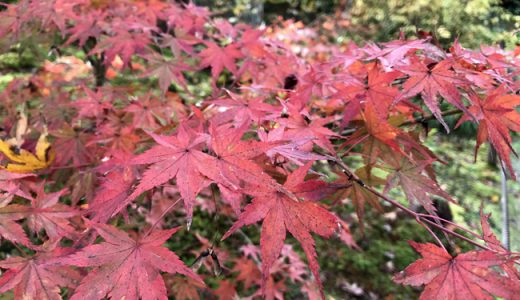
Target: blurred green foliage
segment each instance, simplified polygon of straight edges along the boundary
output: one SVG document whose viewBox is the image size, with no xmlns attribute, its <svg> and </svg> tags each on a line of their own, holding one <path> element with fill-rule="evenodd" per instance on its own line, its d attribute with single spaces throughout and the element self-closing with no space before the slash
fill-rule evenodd
<svg viewBox="0 0 520 300">
<path fill-rule="evenodd" d="M 512 48 L 520 43 L 520 1 L 508 0 L 419 0 L 412 1 L 402 0 L 331 0 L 327 1 L 319 0 L 238 0 L 231 1 L 213 0 L 197 0 L 196 4 L 211 6 L 221 15 L 225 17 L 235 16 L 235 19 L 256 24 L 261 20 L 268 24 L 281 17 L 285 19 L 293 18 L 309 24 L 327 16 L 334 14 L 334 21 L 345 21 L 346 25 L 342 34 L 356 42 L 373 41 L 387 41 L 395 39 L 401 31 L 408 36 L 415 36 L 418 30 L 432 32 L 442 46 L 449 47 L 456 37 L 464 47 L 476 48 L 483 44 L 499 44 L 506 48 Z"/>
<path fill-rule="evenodd" d="M 414 1 L 398 0 L 381 1 L 377 0 L 354 0 L 352 6 L 344 12 L 351 23 L 352 30 L 350 33 L 354 39 L 362 38 L 368 40 L 385 41 L 396 37 L 397 33 L 401 31 L 408 35 L 413 35 L 418 30 L 430 31 L 434 34 L 442 45 L 447 46 L 457 37 L 464 46 L 474 48 L 484 44 L 500 44 L 510 49 L 520 43 L 520 17 L 518 13 L 520 6 L 520 2 L 511 2 L 506 6 L 502 6 L 501 0 L 418 0 Z"/>
<path fill-rule="evenodd" d="M 474 136 L 469 136 L 464 138 L 434 135 L 426 141 L 427 146 L 446 164 L 437 164 L 436 173 L 440 185 L 459 202 L 459 205 L 451 205 L 455 222 L 476 228 L 480 228 L 480 220 L 479 211 L 482 204 L 485 213 L 492 213 L 490 222 L 498 238 L 500 239 L 502 219 L 500 204 L 500 171 L 496 165 L 489 163 L 492 154 L 489 150 L 489 145 L 484 144 L 479 151 L 475 162 L 473 154 L 475 145 Z M 515 216 L 520 215 L 520 204 L 517 200 L 520 196 L 520 185 L 516 182 L 509 179 L 508 184 L 509 208 L 511 217 L 510 234 L 512 251 L 520 251 L 520 228 Z M 520 149 L 520 141 L 514 140 L 513 149 Z M 513 158 L 513 165 L 518 170 L 520 160 Z"/>
</svg>

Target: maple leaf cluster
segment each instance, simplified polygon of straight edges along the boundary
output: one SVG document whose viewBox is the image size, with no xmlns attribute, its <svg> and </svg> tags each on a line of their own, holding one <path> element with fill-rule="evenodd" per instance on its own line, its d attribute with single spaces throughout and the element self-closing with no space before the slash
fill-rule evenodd
<svg viewBox="0 0 520 300">
<path fill-rule="evenodd" d="M 299 283 L 310 298 L 324 298 L 313 234 L 326 238 L 336 236 L 353 249 L 357 248 L 346 222 L 334 212 L 338 206 L 353 205 L 361 228 L 367 204 L 382 212 L 384 202 L 403 210 L 423 224 L 462 237 L 443 225 L 432 202 L 433 196 L 457 203 L 437 183 L 432 165 L 439 160 L 423 143 L 426 119 L 436 119 L 449 132 L 446 115 L 459 115 L 458 125 L 467 122 L 478 124 L 475 153 L 483 142 L 490 142 L 512 178 L 516 178 L 511 163 L 511 131 L 520 132 L 519 57 L 495 47 L 484 47 L 479 51 L 465 49 L 457 42 L 446 51 L 425 38 L 412 40 L 401 39 L 381 44 L 325 44 L 312 40 L 312 29 L 299 26 L 257 28 L 212 17 L 206 8 L 160 1 L 34 1 L 22 0 L 1 12 L 0 37 L 14 43 L 36 33 L 56 39 L 65 53 L 84 52 L 79 58 L 65 55 L 42 65 L 33 75 L 11 81 L 1 95 L 1 120 L 5 130 L 0 150 L 4 164 L 0 174 L 0 236 L 16 246 L 19 255 L 1 261 L 0 293 L 12 290 L 17 299 L 59 299 L 64 296 L 76 299 L 166 299 L 169 294 L 181 299 L 197 298 L 197 289 L 206 289 L 201 264 L 226 276 L 212 295 L 229 300 L 241 290 L 252 298 L 282 299 L 286 282 Z M 482 214 L 483 234 L 467 240 L 482 249 L 456 255 L 448 253 L 442 245 L 410 243 L 423 257 L 394 278 L 397 283 L 426 286 L 422 299 L 492 299 L 492 295 L 513 300 L 520 290 L 520 277 L 515 267 L 517 255 L 501 247 Z M 189 231 L 198 209 L 235 221 L 226 232 L 221 233 L 223 246 L 245 226 L 261 223 L 259 248 L 250 242 L 241 249 L 242 257 L 232 258 L 213 241 L 198 237 L 205 246 L 190 269 L 165 243 L 184 223 Z M 387 196 L 389 190 L 400 189 L 411 204 L 420 204 L 428 213 L 420 214 Z M 192 87 L 203 78 L 211 88 L 206 98 L 200 100 Z M 308 268 L 287 241 L 289 232 L 305 255 Z M 346 164 L 347 158 L 357 158 L 358 164 Z M 224 261 L 235 266 L 227 270 Z M 177 272 L 185 277 L 171 277 Z"/>
</svg>

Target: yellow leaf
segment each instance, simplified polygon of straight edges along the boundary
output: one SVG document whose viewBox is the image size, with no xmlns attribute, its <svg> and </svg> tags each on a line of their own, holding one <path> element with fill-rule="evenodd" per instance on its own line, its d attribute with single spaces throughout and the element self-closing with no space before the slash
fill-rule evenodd
<svg viewBox="0 0 520 300">
<path fill-rule="evenodd" d="M 8 142 L 0 140 L 0 152 L 2 153 L 11 161 L 3 168 L 11 172 L 18 173 L 26 173 L 41 169 L 47 168 L 52 162 L 55 156 L 50 144 L 47 139 L 47 133 L 43 132 L 39 138 L 36 147 L 36 155 L 24 149 L 20 149 L 15 145 L 13 145 Z"/>
</svg>

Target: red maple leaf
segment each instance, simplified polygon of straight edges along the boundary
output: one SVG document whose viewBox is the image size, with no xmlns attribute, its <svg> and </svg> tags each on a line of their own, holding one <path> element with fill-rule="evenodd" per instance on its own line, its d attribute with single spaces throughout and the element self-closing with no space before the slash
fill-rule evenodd
<svg viewBox="0 0 520 300">
<path fill-rule="evenodd" d="M 64 256 L 70 253 L 72 249 L 60 248 L 56 248 L 50 251 L 42 251 L 35 255 L 30 257 L 11 257 L 0 262 L 0 268 L 9 269 L 0 278 L 0 293 L 4 293 L 14 288 L 14 295 L 15 299 L 38 299 L 61 300 L 60 291 L 60 287 L 67 287 L 74 288 L 81 277 L 79 273 L 71 268 L 60 263 Z"/>
<path fill-rule="evenodd" d="M 85 146 L 90 134 L 83 132 L 83 128 L 73 127 L 65 123 L 59 130 L 52 131 L 51 133 L 56 139 L 53 143 L 56 155 L 55 164 L 59 166 L 63 166 L 72 161 L 74 166 L 82 166 L 90 162 L 93 157 L 93 153 L 87 150 Z"/>
<path fill-rule="evenodd" d="M 83 267 L 95 267 L 81 282 L 71 299 L 102 299 L 107 296 L 113 299 L 166 299 L 166 287 L 160 272 L 179 273 L 190 277 L 200 282 L 203 280 L 184 264 L 175 253 L 162 246 L 180 227 L 168 230 L 156 230 L 147 235 L 133 239 L 125 232 L 108 225 L 91 223 L 93 227 L 105 241 L 101 243 L 88 246 L 76 253 L 64 259 L 67 264 Z"/>
<path fill-rule="evenodd" d="M 64 236 L 71 238 L 75 236 L 75 231 L 67 219 L 72 217 L 78 214 L 78 211 L 67 205 L 59 203 L 59 198 L 68 192 L 66 189 L 56 192 L 50 193 L 45 193 L 44 188 L 44 183 L 41 183 L 36 189 L 37 194 L 35 198 L 31 200 L 31 207 L 26 207 L 25 209 L 28 218 L 27 220 L 30 229 L 37 233 L 41 230 L 44 229 L 48 237 L 52 240 L 57 240 Z"/>
<path fill-rule="evenodd" d="M 247 291 L 251 287 L 253 283 L 260 283 L 261 275 L 259 267 L 253 260 L 245 257 L 243 257 L 238 260 L 233 268 L 232 272 L 239 272 L 235 280 L 243 282 L 244 287 Z"/>
<path fill-rule="evenodd" d="M 11 173 L 11 172 L 4 170 L 0 170 L 0 191 L 3 192 L 0 196 L 0 207 L 7 205 L 12 199 L 15 194 L 19 196 L 28 199 L 32 199 L 31 195 L 25 192 L 19 188 L 19 184 L 17 182 L 18 179 L 35 176 L 34 174 Z"/>
<path fill-rule="evenodd" d="M 337 136 L 337 134 L 325 126 L 325 125 L 331 121 L 330 118 L 320 117 L 308 118 L 311 116 L 305 107 L 299 103 L 293 103 L 289 102 L 285 104 L 289 115 L 288 118 L 280 117 L 277 121 L 286 128 L 284 135 L 285 137 L 292 140 L 309 140 L 309 145 L 315 144 L 331 153 L 335 153 L 334 148 L 330 140 L 331 137 Z"/>
<path fill-rule="evenodd" d="M 106 114 L 105 115 L 99 125 L 97 125 L 97 134 L 92 137 L 86 146 L 91 149 L 93 145 L 102 146 L 107 149 L 104 156 L 118 155 L 116 154 L 122 152 L 133 153 L 137 143 L 140 139 L 134 127 L 128 124 L 130 120 L 130 115 L 122 113 L 120 110 Z"/>
<path fill-rule="evenodd" d="M 129 104 L 124 110 L 124 111 L 132 113 L 133 117 L 132 124 L 137 128 L 141 128 L 147 130 L 154 130 L 161 126 L 159 125 L 164 125 L 174 112 L 173 105 L 176 105 L 171 97 L 166 101 L 162 101 L 151 94 L 153 93 L 147 93 Z"/>
<path fill-rule="evenodd" d="M 407 198 L 410 203 L 420 203 L 429 213 L 434 213 L 436 209 L 433 205 L 429 195 L 436 195 L 452 202 L 455 202 L 448 193 L 441 189 L 441 188 L 435 180 L 423 174 L 425 170 L 435 160 L 416 160 L 413 162 L 408 158 L 397 153 L 387 152 L 383 154 L 386 165 L 382 168 L 390 172 L 385 189 L 385 193 L 397 185 L 402 188 Z"/>
<path fill-rule="evenodd" d="M 488 219 L 490 218 L 491 214 L 484 214 L 482 207 L 481 208 L 480 215 L 481 219 L 482 233 L 482 238 L 486 243 L 488 247 L 499 254 L 504 255 L 505 259 L 501 267 L 507 273 L 510 278 L 515 278 L 520 282 L 520 271 L 517 269 L 515 261 L 517 257 L 510 255 L 512 254 L 510 250 L 506 249 L 503 245 L 497 238 L 491 229 Z"/>
<path fill-rule="evenodd" d="M 32 12 L 31 18 L 35 19 L 39 19 L 43 28 L 50 27 L 53 25 L 57 27 L 62 34 L 65 34 L 66 20 L 65 15 L 67 15 L 68 11 L 67 7 L 62 4 L 58 2 L 47 2 L 36 2 L 32 3 L 30 8 Z"/>
<path fill-rule="evenodd" d="M 242 33 L 242 35 L 239 41 L 247 51 L 250 57 L 255 58 L 260 58 L 262 59 L 270 55 L 261 39 L 262 35 L 265 34 L 265 30 L 261 30 L 249 28 L 246 28 Z"/>
<path fill-rule="evenodd" d="M 350 136 L 348 141 L 344 145 L 351 145 L 348 151 L 354 146 L 361 143 L 370 144 L 375 144 L 375 142 L 380 142 L 388 146 L 393 150 L 399 152 L 403 151 L 398 143 L 398 137 L 402 134 L 401 130 L 396 127 L 387 120 L 378 116 L 376 111 L 372 104 L 367 103 L 364 110 L 361 115 L 365 124 L 365 126 L 357 130 Z M 376 149 L 371 149 L 370 153 L 372 157 L 368 157 L 369 161 L 375 160 L 375 155 L 380 152 L 380 147 L 370 147 Z M 397 123 L 393 119 L 392 122 Z"/>
<path fill-rule="evenodd" d="M 287 289 L 285 284 L 285 280 L 281 280 L 275 281 L 274 277 L 270 275 L 267 281 L 263 290 L 259 290 L 257 291 L 249 297 L 245 298 L 247 300 L 259 298 L 263 298 L 267 300 L 284 300 L 284 293 Z"/>
<path fill-rule="evenodd" d="M 520 290 L 520 282 L 516 280 L 501 275 L 490 267 L 501 265 L 505 258 L 497 256 L 493 251 L 472 251 L 453 257 L 444 250 L 430 243 L 421 244 L 410 241 L 410 245 L 423 257 L 412 264 L 393 278 L 395 282 L 403 284 L 417 286 L 427 284 L 419 299 L 430 300 L 453 300 L 494 299 L 493 295 L 507 299 L 516 299 Z"/>
<path fill-rule="evenodd" d="M 437 119 L 445 128 L 448 133 L 450 129 L 443 119 L 441 111 L 438 102 L 437 95 L 440 95 L 450 103 L 456 107 L 466 112 L 467 110 L 462 101 L 457 86 L 462 86 L 467 83 L 457 75 L 454 71 L 450 70 L 452 63 L 448 60 L 444 60 L 438 63 L 433 62 L 427 65 L 416 57 L 412 57 L 412 64 L 400 67 L 400 71 L 410 76 L 403 85 L 403 92 L 394 100 L 394 104 L 406 98 L 412 97 L 420 93 L 426 105 Z"/>
<path fill-rule="evenodd" d="M 296 138 L 290 142 L 275 146 L 268 150 L 265 154 L 274 162 L 279 162 L 280 156 L 299 166 L 303 166 L 305 161 L 312 161 L 326 159 L 326 157 L 312 152 L 308 144 L 312 142 L 313 138 L 303 138 Z M 272 143 L 285 141 L 289 138 L 285 137 L 285 126 L 278 126 L 267 132 L 259 129 L 257 133 L 260 140 L 264 142 L 270 142 Z"/>
<path fill-rule="evenodd" d="M 110 65 L 117 56 L 120 56 L 123 63 L 123 68 L 127 66 L 134 54 L 143 54 L 150 43 L 150 37 L 144 33 L 131 33 L 127 31 L 127 29 L 116 28 L 113 36 L 108 37 L 100 41 L 95 48 L 90 51 L 89 55 L 104 53 L 105 59 L 105 64 Z"/>
<path fill-rule="evenodd" d="M 102 115 L 106 111 L 112 109 L 111 96 L 109 93 L 105 92 L 101 89 L 94 91 L 86 87 L 82 87 L 86 95 L 85 96 L 74 101 L 68 103 L 69 106 L 74 107 L 78 109 L 78 114 L 77 118 L 79 119 L 83 117 L 94 117 L 96 118 Z"/>
<path fill-rule="evenodd" d="M 123 208 L 131 201 L 144 192 L 165 183 L 171 179 L 176 178 L 178 187 L 186 209 L 189 225 L 193 212 L 193 207 L 195 203 L 195 198 L 202 188 L 208 185 L 209 181 L 204 177 L 210 161 L 214 161 L 214 158 L 202 152 L 202 147 L 207 139 L 205 136 L 197 134 L 183 125 L 180 125 L 176 136 L 162 136 L 151 133 L 148 134 L 159 144 L 133 159 L 131 163 L 138 164 L 152 164 L 144 173 L 139 184 L 128 198 L 120 204 L 116 212 L 120 211 Z"/>
<path fill-rule="evenodd" d="M 30 16 L 27 12 L 29 3 L 24 3 L 21 5 L 16 5 L 5 3 L 1 5 L 5 7 L 5 11 L 2 15 L 2 19 L 3 23 L 0 29 L 0 37 L 4 37 L 8 34 L 11 33 L 15 34 L 19 34 L 22 29 Z"/>
<path fill-rule="evenodd" d="M 182 29 L 175 28 L 175 36 L 167 34 L 162 34 L 163 40 L 160 47 L 168 47 L 173 53 L 174 57 L 179 58 L 181 57 L 182 51 L 190 55 L 193 55 L 193 45 L 200 43 L 193 35 L 186 34 Z"/>
<path fill-rule="evenodd" d="M 186 81 L 182 72 L 187 71 L 191 69 L 187 64 L 183 63 L 181 59 L 172 60 L 168 60 L 163 57 L 156 55 L 149 55 L 146 57 L 150 64 L 149 70 L 142 75 L 142 77 L 157 76 L 159 82 L 159 86 L 163 94 L 167 93 L 170 84 L 175 83 L 187 89 Z"/>
<path fill-rule="evenodd" d="M 193 1 L 188 2 L 190 3 L 184 5 L 184 9 L 180 14 L 171 14 L 167 15 L 170 26 L 177 25 L 176 27 L 182 28 L 185 32 L 198 33 L 203 32 L 203 28 L 207 22 L 211 14 L 210 10 L 206 7 L 199 6 L 195 5 Z"/>
<path fill-rule="evenodd" d="M 487 140 L 493 145 L 501 159 L 509 170 L 512 177 L 516 179 L 516 176 L 510 160 L 510 153 L 512 152 L 516 154 L 511 145 L 512 142 L 509 130 L 520 132 L 520 115 L 514 108 L 520 104 L 520 96 L 516 95 L 508 94 L 506 84 L 501 86 L 490 92 L 485 99 L 481 99 L 476 93 L 470 92 L 469 94 L 473 104 L 469 109 L 470 113 L 474 116 L 479 123 L 475 153 L 475 157 L 481 144 Z M 459 121 L 457 127 L 463 122 L 471 119 L 468 115 L 464 115 Z"/>
<path fill-rule="evenodd" d="M 239 218 L 223 237 L 224 239 L 243 226 L 251 225 L 263 219 L 260 244 L 261 248 L 263 282 L 264 288 L 270 275 L 270 270 L 280 254 L 286 238 L 286 231 L 290 232 L 301 244 L 306 255 L 312 272 L 320 287 L 321 283 L 318 271 L 319 267 L 316 257 L 312 232 L 324 237 L 329 237 L 337 230 L 338 224 L 336 217 L 316 203 L 309 201 L 296 201 L 277 189 L 266 189 L 262 191 L 250 191 L 255 197 L 250 204 L 246 206 Z M 287 190 L 291 191 L 303 181 L 311 165 L 309 163 L 295 171 L 288 176 L 284 186 Z"/>
<path fill-rule="evenodd" d="M 88 14 L 79 16 L 77 15 L 72 15 L 70 20 L 73 20 L 74 24 L 71 28 L 67 29 L 67 31 L 70 35 L 64 45 L 69 45 L 77 41 L 78 41 L 79 46 L 83 47 L 89 38 L 97 38 L 102 34 L 102 29 L 99 24 L 99 21 L 104 19 L 106 17 L 106 13 L 102 11 L 98 10 L 93 10 Z"/>
<path fill-rule="evenodd" d="M 293 80 L 296 79 L 294 88 L 287 85 L 288 81 L 284 80 L 284 89 L 289 88 L 289 90 L 296 88 L 296 90 L 291 93 L 291 98 L 297 98 L 302 99 L 305 103 L 305 101 L 314 97 L 324 98 L 336 91 L 336 90 L 331 83 L 331 71 L 330 67 L 324 64 L 319 64 L 317 65 L 311 65 L 309 70 L 302 76 L 298 78 L 293 75 Z"/>
<path fill-rule="evenodd" d="M 237 299 L 237 292 L 234 283 L 228 280 L 222 280 L 221 282 L 220 280 L 219 288 L 214 291 L 214 295 L 215 295 L 221 300 L 232 300 Z"/>
<path fill-rule="evenodd" d="M 238 48 L 238 44 L 230 44 L 223 48 L 222 48 L 213 42 L 208 41 L 204 44 L 209 47 L 200 52 L 199 56 L 201 57 L 200 67 L 203 68 L 211 66 L 211 72 L 214 83 L 218 78 L 218 77 L 223 70 L 225 68 L 235 75 L 237 75 L 237 68 L 235 60 L 243 57 L 243 55 Z"/>
<path fill-rule="evenodd" d="M 378 45 L 371 43 L 367 45 L 363 51 L 370 55 L 367 59 L 371 60 L 376 58 L 387 68 L 391 68 L 397 65 L 401 67 L 403 59 L 409 52 L 428 48 L 427 49 L 431 52 L 440 53 L 438 54 L 444 55 L 444 53 L 430 44 L 425 42 L 427 41 L 423 39 L 421 40 L 404 40 L 400 39 L 382 44 L 383 48 L 382 50 Z"/>
<path fill-rule="evenodd" d="M 43 189 L 44 183 L 37 187 L 37 197 L 31 198 L 31 206 L 27 206 L 18 204 L 13 204 L 0 208 L 0 234 L 6 238 L 14 242 L 18 242 L 28 246 L 28 240 L 21 226 L 13 221 L 27 218 L 29 228 L 37 233 L 41 230 L 44 229 L 50 239 L 54 241 L 58 240 L 64 236 L 73 237 L 75 233 L 74 227 L 71 227 L 67 219 L 79 213 L 72 208 L 64 204 L 58 203 L 59 199 L 67 190 L 63 190 L 58 192 L 46 194 Z"/>
<path fill-rule="evenodd" d="M 347 123 L 349 120 L 348 116 L 357 114 L 362 102 L 363 103 L 369 102 L 375 110 L 377 114 L 380 118 L 384 118 L 388 115 L 390 106 L 398 93 L 397 89 L 391 86 L 392 82 L 399 77 L 400 77 L 401 73 L 396 71 L 388 72 L 383 72 L 380 65 L 376 63 L 373 63 L 365 66 L 367 78 L 366 85 L 364 82 L 358 81 L 347 82 L 346 87 L 339 87 L 340 89 L 335 96 L 341 97 L 346 99 L 350 105 L 348 110 L 344 110 L 347 117 Z M 353 110 L 352 112 L 348 111 Z"/>
<path fill-rule="evenodd" d="M 17 204 L 13 204 L 4 207 L 0 207 L 0 236 L 4 238 L 13 242 L 19 243 L 26 246 L 30 246 L 30 242 L 21 225 L 14 221 L 22 219 L 26 216 L 23 212 L 25 208 L 24 206 Z"/>
<path fill-rule="evenodd" d="M 514 90 L 515 80 L 511 79 L 510 71 L 518 68 L 508 57 L 503 49 L 482 45 L 480 51 L 477 51 L 463 48 L 456 39 L 452 47 L 449 48 L 452 55 L 452 59 L 457 63 L 454 67 L 458 67 L 457 71 L 461 71 L 462 74 L 475 85 L 487 89 L 492 88 L 495 83 L 505 84 Z"/>
<path fill-rule="evenodd" d="M 240 95 L 227 91 L 229 97 L 215 100 L 211 102 L 217 106 L 226 110 L 213 117 L 213 120 L 220 124 L 232 121 L 235 127 L 240 127 L 245 123 L 250 124 L 252 123 L 257 124 L 266 119 L 269 113 L 274 111 L 277 109 L 269 104 L 263 102 L 264 98 L 262 97 L 253 97 L 245 95 Z M 215 118 L 219 118 L 216 121 Z"/>
<path fill-rule="evenodd" d="M 179 300 L 200 300 L 198 289 L 204 289 L 205 285 L 199 281 L 189 278 L 184 278 L 177 276 L 172 276 L 168 274 L 165 274 L 165 280 L 167 280 L 167 285 L 169 288 L 170 293 L 174 296 L 174 299 Z"/>
<path fill-rule="evenodd" d="M 95 193 L 95 197 L 89 203 L 89 212 L 93 213 L 92 220 L 96 222 L 106 222 L 117 213 L 120 206 L 128 196 L 128 192 L 131 188 L 135 180 L 135 173 L 130 167 L 124 167 L 124 168 L 113 171 L 106 174 Z"/>
<path fill-rule="evenodd" d="M 263 168 L 252 160 L 262 154 L 275 145 L 268 143 L 259 142 L 252 140 L 242 141 L 241 139 L 248 127 L 246 123 L 240 128 L 234 128 L 229 125 L 224 125 L 217 128 L 213 123 L 209 129 L 211 137 L 210 147 L 216 157 L 206 162 L 204 167 L 201 172 L 214 181 L 227 187 L 233 191 L 238 191 L 246 186 L 246 184 L 251 184 L 257 186 L 274 186 L 278 185 L 273 179 L 264 172 Z"/>
</svg>

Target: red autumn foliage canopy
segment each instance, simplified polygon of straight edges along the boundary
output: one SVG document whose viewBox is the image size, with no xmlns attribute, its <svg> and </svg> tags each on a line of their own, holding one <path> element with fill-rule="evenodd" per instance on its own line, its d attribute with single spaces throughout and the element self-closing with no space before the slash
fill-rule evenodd
<svg viewBox="0 0 520 300">
<path fill-rule="evenodd" d="M 441 245 L 410 243 L 423 257 L 394 277 L 397 283 L 426 286 L 423 299 L 514 299 L 520 292 L 520 277 L 515 266 L 518 256 L 501 247 L 491 231 L 486 216 L 482 215 L 483 235 L 464 229 L 476 239 L 469 239 L 444 226 L 433 205 L 432 195 L 456 202 L 437 184 L 432 166 L 439 159 L 423 144 L 426 119 L 436 119 L 449 131 L 445 115 L 460 115 L 458 125 L 469 122 L 478 124 L 476 152 L 482 143 L 490 142 L 513 179 L 517 178 L 511 163 L 511 131 L 520 132 L 519 57 L 500 48 L 483 47 L 481 51 L 466 50 L 456 42 L 446 51 L 426 39 L 398 40 L 381 44 L 325 44 L 309 38 L 304 46 L 301 38 L 307 31 L 274 26 L 262 29 L 214 18 L 206 8 L 161 1 L 23 0 L 7 5 L 0 15 L 0 35 L 4 44 L 14 44 L 29 37 L 50 41 L 64 53 L 53 61 L 48 61 L 30 76 L 11 81 L 1 95 L 0 111 L 4 132 L 0 145 L 3 163 L 0 172 L 0 236 L 16 246 L 20 254 L 1 261 L 0 294 L 12 290 L 19 299 L 104 299 L 136 299 L 197 298 L 197 289 L 205 289 L 204 276 L 196 271 L 203 264 L 222 274 L 222 261 L 232 262 L 235 275 L 224 279 L 211 295 L 230 300 L 239 292 L 238 282 L 249 297 L 283 298 L 287 280 L 300 285 L 309 298 L 324 297 L 313 233 L 326 238 L 336 235 L 355 251 L 357 247 L 350 234 L 348 224 L 333 212 L 340 205 L 353 205 L 361 225 L 368 204 L 381 211 L 383 201 L 398 208 L 425 225 L 462 238 L 480 248 L 453 256 Z M 262 223 L 259 247 L 250 243 L 241 248 L 242 257 L 235 259 L 202 236 L 196 236 L 206 248 L 194 252 L 198 257 L 190 269 L 165 244 L 178 229 L 164 219 L 174 216 L 189 228 L 197 207 L 235 222 L 223 236 L 221 245 L 244 226 Z M 428 213 L 420 214 L 388 196 L 390 189 L 402 189 L 410 203 L 419 203 Z M 289 232 L 304 251 L 308 267 L 286 241 Z M 325 169 L 339 179 L 333 181 L 321 172 Z M 346 158 L 357 158 L 358 164 L 349 165 Z M 432 239 L 440 242 L 433 230 Z M 171 277 L 178 272 L 186 277 Z"/>
</svg>

